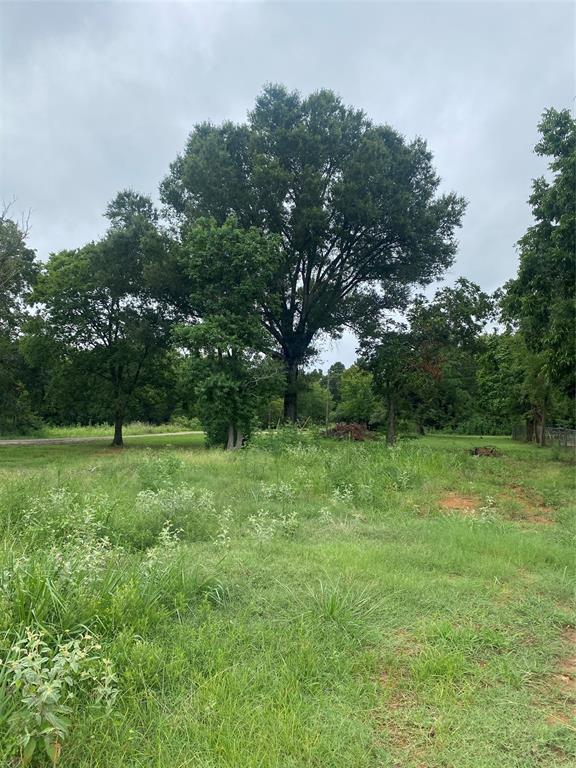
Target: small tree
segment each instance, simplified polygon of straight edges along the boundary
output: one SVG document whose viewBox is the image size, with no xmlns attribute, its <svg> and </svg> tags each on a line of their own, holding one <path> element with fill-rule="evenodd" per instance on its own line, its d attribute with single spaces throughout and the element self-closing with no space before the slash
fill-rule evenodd
<svg viewBox="0 0 576 768">
<path fill-rule="evenodd" d="M 187 374 L 195 409 L 205 430 L 208 445 L 224 447 L 228 450 L 241 448 L 250 435 L 263 402 L 276 391 L 279 378 L 279 370 L 273 363 L 256 350 L 248 348 L 243 334 L 237 337 L 224 318 L 211 318 L 194 326 L 181 329 L 177 336 L 179 343 L 187 349 Z"/>
<path fill-rule="evenodd" d="M 511 431 L 513 426 L 526 412 L 529 406 L 524 385 L 527 351 L 521 335 L 507 332 L 485 335 L 482 339 L 482 347 L 476 361 L 476 377 L 478 393 L 476 404 L 476 412 L 480 420 L 496 426 L 502 431 Z"/>
<path fill-rule="evenodd" d="M 361 340 L 362 363 L 373 373 L 375 388 L 384 400 L 387 408 L 387 442 L 392 445 L 396 439 L 396 418 L 401 405 L 409 406 L 422 432 L 430 411 L 441 408 L 443 399 L 453 408 L 464 393 L 474 386 L 474 366 L 470 364 L 478 348 L 480 335 L 493 311 L 492 300 L 477 285 L 461 278 L 454 285 L 437 291 L 432 302 L 417 296 L 406 314 L 411 326 L 404 323 L 389 323 L 388 327 L 372 336 L 368 335 Z"/>
<path fill-rule="evenodd" d="M 34 294 L 34 301 L 39 304 L 48 332 L 65 351 L 67 359 L 104 385 L 99 395 L 107 399 L 114 424 L 113 446 L 123 446 L 123 426 L 128 403 L 143 382 L 147 368 L 156 365 L 159 356 L 165 355 L 169 345 L 171 324 L 180 316 L 173 303 L 172 285 L 176 271 L 176 262 L 169 241 L 156 227 L 157 216 L 150 199 L 130 191 L 120 193 L 108 207 L 106 215 L 111 224 L 105 239 L 76 250 L 54 253 L 41 272 Z"/>
<path fill-rule="evenodd" d="M 276 238 L 264 235 L 254 228 L 247 230 L 239 227 L 235 218 L 231 217 L 220 227 L 211 219 L 201 220 L 187 232 L 182 263 L 190 280 L 190 302 L 195 308 L 200 319 L 199 323 L 178 329 L 177 342 L 188 351 L 188 372 L 191 389 L 210 444 L 222 445 L 229 449 L 241 447 L 249 433 L 263 400 L 274 391 L 278 370 L 266 356 L 269 349 L 269 341 L 258 320 L 255 308 L 265 295 L 270 277 L 277 267 L 278 245 Z"/>
<path fill-rule="evenodd" d="M 19 345 L 25 315 L 25 302 L 30 292 L 37 273 L 37 265 L 35 261 L 35 253 L 26 243 L 27 227 L 25 222 L 20 224 L 11 217 L 9 207 L 5 207 L 0 216 L 0 430 L 20 431 L 35 425 L 37 421 L 30 407 L 29 394 L 25 385 L 25 364 Z"/>
<path fill-rule="evenodd" d="M 406 394 L 413 373 L 412 369 L 415 363 L 415 351 L 413 338 L 405 325 L 397 323 L 391 325 L 380 334 L 377 341 L 364 341 L 361 347 L 362 352 L 361 359 L 364 366 L 371 372 L 374 390 L 385 403 L 387 414 L 387 424 L 386 441 L 388 445 L 394 445 L 396 441 L 396 424 L 399 407 Z"/>
<path fill-rule="evenodd" d="M 337 418 L 341 420 L 369 424 L 375 407 L 375 397 L 373 391 L 373 379 L 372 374 L 356 365 L 352 365 L 342 373 L 340 380 L 340 388 L 341 400 L 337 410 Z"/>
<path fill-rule="evenodd" d="M 338 361 L 332 364 L 328 370 L 327 375 L 327 385 L 333 401 L 336 406 L 341 402 L 341 381 L 344 371 L 346 370 L 344 364 Z"/>
</svg>

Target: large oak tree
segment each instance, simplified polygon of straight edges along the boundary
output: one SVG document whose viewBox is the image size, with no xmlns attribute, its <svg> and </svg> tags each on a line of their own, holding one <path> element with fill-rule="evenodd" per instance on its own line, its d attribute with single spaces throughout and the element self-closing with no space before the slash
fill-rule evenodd
<svg viewBox="0 0 576 768">
<path fill-rule="evenodd" d="M 182 234 L 200 218 L 209 217 L 222 226 L 231 214 L 243 228 L 253 227 L 280 236 L 282 258 L 268 285 L 267 298 L 257 309 L 275 353 L 284 361 L 287 379 L 284 402 L 285 418 L 297 419 L 297 371 L 313 351 L 313 345 L 321 333 L 337 337 L 345 326 L 353 327 L 364 318 L 403 304 L 412 284 L 425 285 L 439 276 L 452 262 L 456 248 L 453 232 L 460 223 L 465 204 L 456 194 L 438 194 L 439 182 L 427 145 L 420 137 L 409 143 L 390 126 L 373 124 L 362 111 L 348 107 L 330 90 L 320 90 L 305 98 L 276 84 L 265 87 L 246 123 L 200 124 L 193 129 L 183 153 L 171 164 L 170 173 L 161 186 L 161 195 Z"/>
</svg>

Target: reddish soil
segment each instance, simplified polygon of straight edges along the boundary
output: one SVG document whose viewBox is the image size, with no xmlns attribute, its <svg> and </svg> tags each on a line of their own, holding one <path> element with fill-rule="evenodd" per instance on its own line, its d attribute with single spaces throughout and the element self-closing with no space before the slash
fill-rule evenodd
<svg viewBox="0 0 576 768">
<path fill-rule="evenodd" d="M 450 511 L 458 511 L 464 513 L 470 513 L 477 509 L 481 506 L 481 502 L 478 497 L 466 496 L 453 492 L 448 494 L 439 500 L 439 505 L 442 509 Z"/>
<path fill-rule="evenodd" d="M 573 719 L 563 715 L 550 714 L 545 719 L 546 723 L 553 726 L 559 724 L 567 726 L 572 727 Z"/>
<path fill-rule="evenodd" d="M 554 525 L 553 510 L 546 506 L 536 492 L 529 491 L 518 485 L 511 485 L 508 490 L 498 496 L 505 502 L 513 502 L 519 508 L 517 512 L 510 514 L 509 518 L 518 522 L 532 523 L 546 525 Z M 438 504 L 441 509 L 450 512 L 457 512 L 466 517 L 470 517 L 484 505 L 479 497 L 472 495 L 464 495 L 457 492 L 451 492 L 439 499 Z"/>
<path fill-rule="evenodd" d="M 506 501 L 512 501 L 520 507 L 519 515 L 512 518 L 520 521 L 548 525 L 556 524 L 552 517 L 554 511 L 545 504 L 540 496 L 534 491 L 529 490 L 517 484 L 512 484 L 507 491 L 501 494 L 501 498 Z"/>
<path fill-rule="evenodd" d="M 410 710 L 416 703 L 414 694 L 402 689 L 402 671 L 398 670 L 383 669 L 378 676 L 379 682 L 388 693 L 384 706 L 383 711 L 377 711 L 373 714 L 383 735 L 378 738 L 378 742 L 400 753 L 405 757 L 409 756 L 414 761 L 417 768 L 426 768 L 429 764 L 425 759 L 427 750 L 431 748 L 435 732 L 433 726 L 427 730 L 424 726 L 419 726 L 410 720 L 409 715 Z M 404 630 L 400 630 L 396 633 L 398 637 L 398 653 L 405 655 L 414 655 L 420 652 L 420 645 Z"/>
<path fill-rule="evenodd" d="M 563 634 L 563 638 L 572 652 L 570 656 L 565 657 L 561 660 L 558 673 L 554 675 L 554 679 L 558 685 L 562 687 L 567 692 L 572 693 L 576 692 L 576 629 L 566 629 Z"/>
<path fill-rule="evenodd" d="M 564 726 L 571 730 L 576 730 L 576 629 L 571 628 L 564 631 L 563 638 L 567 645 L 569 655 L 560 659 L 557 667 L 558 671 L 550 677 L 550 685 L 565 701 L 569 707 L 569 712 L 560 714 L 552 713 L 545 718 L 548 724 L 554 726 Z"/>
</svg>

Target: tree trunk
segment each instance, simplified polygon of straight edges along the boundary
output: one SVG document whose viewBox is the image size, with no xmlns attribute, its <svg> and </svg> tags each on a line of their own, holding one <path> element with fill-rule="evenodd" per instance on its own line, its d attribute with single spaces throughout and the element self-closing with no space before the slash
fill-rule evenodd
<svg viewBox="0 0 576 768">
<path fill-rule="evenodd" d="M 234 441 L 235 429 L 233 423 L 230 422 L 228 428 L 228 436 L 226 450 L 234 450 Z"/>
<path fill-rule="evenodd" d="M 532 415 L 531 415 L 526 418 L 526 430 L 525 441 L 529 443 L 533 442 L 534 438 L 534 419 Z"/>
<path fill-rule="evenodd" d="M 124 411 L 123 407 L 119 404 L 117 404 L 115 412 L 114 429 L 114 435 L 112 443 L 112 446 L 123 447 L 123 431 Z"/>
<path fill-rule="evenodd" d="M 244 436 L 242 430 L 238 427 L 236 438 L 235 449 L 239 449 L 242 448 Z"/>
<path fill-rule="evenodd" d="M 298 369 L 298 364 L 293 361 L 286 361 L 286 387 L 284 395 L 284 420 L 294 423 L 297 421 L 297 391 Z"/>
<path fill-rule="evenodd" d="M 536 436 L 537 442 L 540 447 L 545 447 L 545 411 L 544 407 L 537 409 L 536 424 Z"/>
<path fill-rule="evenodd" d="M 390 398 L 388 404 L 387 427 L 386 441 L 387 445 L 394 445 L 396 441 L 396 418 L 395 403 L 393 398 Z"/>
<path fill-rule="evenodd" d="M 423 423 L 417 420 L 416 425 L 416 433 L 421 436 L 425 436 L 425 431 Z"/>
</svg>

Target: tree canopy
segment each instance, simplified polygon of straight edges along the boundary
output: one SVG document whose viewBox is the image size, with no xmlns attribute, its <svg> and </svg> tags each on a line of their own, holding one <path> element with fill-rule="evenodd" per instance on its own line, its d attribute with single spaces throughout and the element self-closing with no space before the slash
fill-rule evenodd
<svg viewBox="0 0 576 768">
<path fill-rule="evenodd" d="M 257 426 L 276 426 L 284 419 L 320 425 L 343 419 L 386 428 L 389 444 L 399 431 L 451 430 L 471 433 L 506 432 L 524 419 L 527 437 L 544 444 L 547 424 L 574 425 L 576 306 L 576 122 L 568 110 L 547 109 L 542 116 L 536 153 L 550 161 L 547 176 L 534 180 L 530 201 L 535 221 L 518 243 L 518 275 L 491 296 L 463 276 L 427 297 L 421 288 L 441 279 L 456 255 L 456 234 L 466 206 L 462 197 L 443 191 L 425 140 L 407 140 L 390 126 L 378 124 L 327 89 L 304 96 L 279 85 L 267 85 L 244 123 L 197 124 L 160 187 L 163 208 L 157 209 L 151 198 L 126 188 L 106 206 L 107 231 L 100 240 L 53 254 L 42 264 L 27 243 L 27 226 L 5 211 L 0 216 L 0 430 L 7 434 L 34 430 L 45 420 L 61 424 L 114 421 L 114 444 L 121 445 L 123 424 L 128 417 L 160 422 L 176 413 L 200 418 L 209 444 L 238 449 Z M 357 360 L 347 367 L 338 362 L 323 372 L 314 356 L 328 339 L 338 339 L 349 328 L 358 338 Z"/>
<path fill-rule="evenodd" d="M 122 445 L 122 427 L 128 402 L 143 381 L 148 367 L 155 364 L 157 356 L 167 350 L 170 339 L 171 324 L 178 318 L 165 276 L 174 273 L 161 267 L 171 260 L 170 243 L 155 227 L 156 215 L 148 198 L 127 191 L 119 194 L 109 206 L 106 214 L 112 225 L 104 239 L 75 250 L 68 250 L 53 254 L 39 275 L 33 298 L 40 308 L 51 338 L 60 344 L 68 361 L 84 374 L 88 374 L 103 383 L 102 396 L 107 399 L 113 412 L 115 427 L 114 445 Z"/>
<path fill-rule="evenodd" d="M 10 214 L 9 205 L 0 213 L 0 429 L 13 432 L 33 426 L 35 419 L 30 407 L 29 396 L 24 383 L 25 373 L 25 363 L 19 347 L 19 339 L 26 316 L 26 301 L 31 290 L 37 273 L 37 267 L 34 250 L 27 245 L 27 229 L 25 223 L 16 221 Z"/>
<path fill-rule="evenodd" d="M 277 377 L 276 367 L 266 354 L 269 350 L 269 342 L 258 318 L 258 308 L 266 298 L 271 277 L 275 271 L 279 256 L 277 238 L 263 233 L 255 227 L 243 229 L 234 217 L 228 217 L 221 227 L 211 219 L 201 219 L 187 230 L 183 248 L 182 267 L 190 281 L 190 303 L 195 309 L 200 322 L 177 329 L 177 343 L 188 352 L 186 370 L 193 396 L 210 444 L 238 448 L 249 435 L 262 398 L 273 390 Z"/>
<path fill-rule="evenodd" d="M 363 338 L 360 348 L 362 362 L 373 374 L 375 387 L 387 406 L 387 440 L 391 445 L 396 440 L 396 418 L 402 407 L 409 406 L 420 432 L 428 425 L 436 426 L 435 421 L 441 412 L 446 419 L 447 404 L 455 412 L 462 398 L 473 396 L 475 367 L 472 356 L 479 351 L 481 334 L 493 311 L 493 302 L 477 285 L 460 277 L 453 286 L 439 289 L 431 302 L 419 295 L 415 298 L 406 312 L 407 322 L 389 322 L 379 331 Z"/>
<path fill-rule="evenodd" d="M 550 379 L 574 395 L 576 316 L 576 122 L 568 110 L 547 109 L 543 114 L 539 127 L 541 138 L 535 148 L 537 154 L 549 158 L 550 179 L 541 177 L 534 180 L 529 200 L 535 221 L 518 243 L 520 260 L 518 276 L 507 283 L 504 303 L 505 317 L 516 322 L 530 350 L 542 355 L 542 362 Z"/>
<path fill-rule="evenodd" d="M 310 356 L 321 332 L 337 337 L 345 326 L 357 326 L 363 318 L 403 304 L 413 283 L 423 285 L 438 277 L 452 262 L 457 247 L 453 232 L 459 226 L 465 206 L 463 199 L 454 194 L 438 194 L 440 180 L 432 167 L 432 155 L 420 137 L 409 143 L 390 126 L 373 124 L 362 111 L 344 105 L 332 91 L 322 90 L 305 97 L 274 84 L 264 88 L 245 124 L 196 125 L 182 154 L 174 161 L 160 191 L 180 228 L 185 245 L 187 229 L 206 216 L 221 227 L 232 214 L 242 228 L 253 228 L 278 237 L 281 260 L 270 279 L 258 311 L 260 321 L 286 368 L 285 417 L 296 419 L 298 369 Z M 222 252 L 220 262 L 223 267 L 227 256 Z"/>
</svg>

